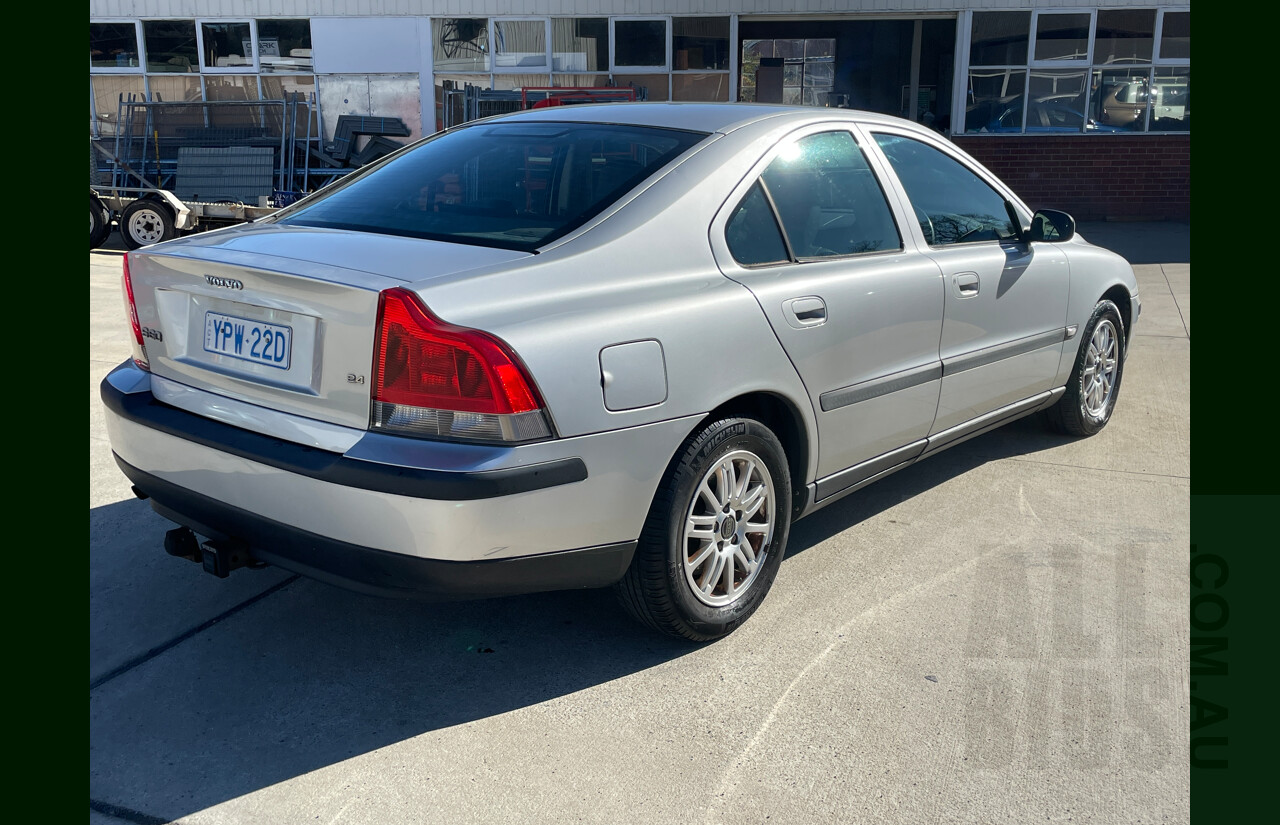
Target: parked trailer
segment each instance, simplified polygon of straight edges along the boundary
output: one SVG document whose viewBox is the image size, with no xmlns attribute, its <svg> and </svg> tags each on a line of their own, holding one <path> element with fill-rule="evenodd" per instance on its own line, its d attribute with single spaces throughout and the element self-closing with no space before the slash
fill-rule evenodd
<svg viewBox="0 0 1280 825">
<path fill-rule="evenodd" d="M 181 200 L 168 190 L 141 187 L 135 188 L 115 187 L 101 191 L 91 188 L 91 249 L 100 246 L 109 235 L 113 218 L 119 227 L 123 243 L 129 250 L 175 238 L 179 232 L 195 231 L 250 221 L 272 214 L 280 208 L 273 205 L 250 205 L 232 202 L 207 203 Z"/>
</svg>

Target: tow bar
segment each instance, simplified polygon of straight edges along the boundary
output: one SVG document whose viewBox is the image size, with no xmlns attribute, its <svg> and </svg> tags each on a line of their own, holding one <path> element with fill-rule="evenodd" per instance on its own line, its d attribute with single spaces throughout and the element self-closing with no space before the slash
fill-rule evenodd
<svg viewBox="0 0 1280 825">
<path fill-rule="evenodd" d="M 164 545 L 166 552 L 173 556 L 202 564 L 205 571 L 221 578 L 226 578 L 231 571 L 242 567 L 261 568 L 267 565 L 251 556 L 246 545 L 241 542 L 229 540 L 211 540 L 201 543 L 193 531 L 185 526 L 169 530 L 165 536 Z"/>
</svg>

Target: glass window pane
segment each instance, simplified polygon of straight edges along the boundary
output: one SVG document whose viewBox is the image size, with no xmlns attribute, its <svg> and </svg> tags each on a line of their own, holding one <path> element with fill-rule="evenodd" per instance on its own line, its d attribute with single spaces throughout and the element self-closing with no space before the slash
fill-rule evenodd
<svg viewBox="0 0 1280 825">
<path fill-rule="evenodd" d="M 729 73 L 714 73 L 712 74 L 672 74 L 672 101 L 728 101 L 729 85 Z"/>
<path fill-rule="evenodd" d="M 204 67 L 209 68 L 243 67 L 252 66 L 252 43 L 249 23 L 201 23 L 204 54 Z"/>
<path fill-rule="evenodd" d="M 146 70 L 150 73 L 176 73 L 197 72 L 199 68 L 199 56 L 194 20 L 153 20 L 143 22 L 143 31 L 146 49 Z"/>
<path fill-rule="evenodd" d="M 131 93 L 136 101 L 144 96 L 144 81 L 141 75 L 121 75 L 101 75 L 91 76 L 91 90 L 93 95 L 94 119 L 97 133 L 101 135 L 114 135 L 119 112 L 121 96 L 128 102 Z"/>
<path fill-rule="evenodd" d="M 1150 100 L 1148 71 L 1139 69 L 1131 70 L 1116 70 L 1098 70 L 1093 73 L 1093 115 L 1096 122 L 1108 131 L 1124 130 L 1133 131 L 1144 131 L 1146 112 Z"/>
<path fill-rule="evenodd" d="M 353 180 L 301 208 L 281 215 L 282 224 L 337 228 L 516 249 L 533 249 L 570 231 L 604 209 L 659 168 L 705 138 L 705 133 L 602 124 L 504 124 L 500 122 L 468 127 L 440 136 Z"/>
<path fill-rule="evenodd" d="M 91 56 L 91 68 L 119 68 L 140 67 L 136 28 L 133 23 L 90 23 Z"/>
<path fill-rule="evenodd" d="M 607 71 L 609 67 L 608 42 L 608 18 L 556 18 L 552 20 L 553 56 L 553 70 L 561 72 L 576 72 Z"/>
<path fill-rule="evenodd" d="M 729 68 L 729 17 L 679 17 L 673 19 L 673 68 L 677 70 L 717 69 L 722 70 Z"/>
<path fill-rule="evenodd" d="M 899 178 L 918 217 L 927 241 L 934 246 L 1000 240 L 1015 237 L 1017 233 L 1006 212 L 1004 197 L 966 166 L 946 153 L 914 139 L 891 135 L 877 134 L 875 138 Z"/>
<path fill-rule="evenodd" d="M 1154 90 L 1155 94 L 1154 108 L 1150 127 L 1152 131 L 1189 131 L 1189 68 L 1157 68 L 1155 72 Z"/>
<path fill-rule="evenodd" d="M 546 30 L 544 20 L 500 20 L 493 22 L 494 68 L 547 67 L 546 48 Z"/>
<path fill-rule="evenodd" d="M 1165 60 L 1190 59 L 1189 41 L 1190 37 L 1189 18 L 1190 12 L 1166 12 L 1164 16 L 1160 49 L 1160 57 Z"/>
<path fill-rule="evenodd" d="M 652 66 L 661 67 L 666 65 L 666 20 L 617 20 L 615 24 L 615 64 L 619 66 Z"/>
<path fill-rule="evenodd" d="M 313 68 L 310 22 L 306 19 L 262 19 L 257 21 L 258 31 L 258 54 L 260 69 L 262 73 L 281 72 L 310 72 Z"/>
<path fill-rule="evenodd" d="M 776 207 L 794 256 L 801 259 L 839 256 L 901 248 L 900 240 L 886 200 L 860 149 L 848 132 L 840 131 L 812 135 L 786 146 L 761 177 Z"/>
<path fill-rule="evenodd" d="M 643 75 L 614 75 L 615 85 L 622 87 L 634 87 L 637 91 L 637 99 L 651 101 L 669 101 L 669 94 L 668 87 L 670 75 L 666 74 L 645 74 Z"/>
<path fill-rule="evenodd" d="M 1081 132 L 1085 123 L 1085 98 L 1089 75 L 1085 68 L 1078 71 L 1032 71 L 1030 75 L 1029 106 L 1026 116 L 1026 129 L 1027 133 L 1040 132 Z M 1021 111 L 1016 118 L 1021 121 Z"/>
<path fill-rule="evenodd" d="M 202 93 L 200 78 L 196 76 L 173 77 L 169 76 L 157 76 L 149 78 L 150 96 L 153 101 L 170 102 L 201 101 Z"/>
<path fill-rule="evenodd" d="M 1027 61 L 1031 12 L 974 12 L 971 39 L 970 65 L 978 66 L 989 65 L 1025 65 Z"/>
<path fill-rule="evenodd" d="M 805 39 L 805 59 L 809 60 L 817 58 L 834 58 L 836 47 L 836 39 Z"/>
<path fill-rule="evenodd" d="M 1154 29 L 1156 10 L 1114 10 L 1098 12 L 1093 63 L 1098 64 L 1133 63 L 1150 63 L 1152 59 Z"/>
<path fill-rule="evenodd" d="M 805 40 L 801 39 L 774 40 L 775 57 L 790 59 L 800 60 L 804 58 L 805 45 Z"/>
<path fill-rule="evenodd" d="M 726 242 L 735 260 L 745 266 L 787 262 L 788 258 L 783 239 L 773 211 L 763 193 L 760 182 L 756 181 L 726 224 Z"/>
<path fill-rule="evenodd" d="M 1010 112 L 1022 112 L 1026 74 L 1025 70 L 973 69 L 969 73 L 969 98 L 966 110 L 964 129 L 967 133 L 995 131 L 1020 131 L 1021 115 L 1014 115 Z M 1011 128 L 1016 120 L 1018 128 Z"/>
<path fill-rule="evenodd" d="M 1086 60 L 1088 55 L 1090 15 L 1086 13 L 1076 14 L 1043 14 L 1038 15 L 1034 60 Z"/>
<path fill-rule="evenodd" d="M 462 73 L 488 70 L 487 55 L 488 41 L 487 30 L 488 20 L 483 18 L 445 18 L 432 21 L 434 71 L 439 72 Z"/>
<path fill-rule="evenodd" d="M 257 80 L 256 76 L 216 76 L 205 78 L 205 99 L 212 101 L 251 101 L 259 99 Z"/>
</svg>

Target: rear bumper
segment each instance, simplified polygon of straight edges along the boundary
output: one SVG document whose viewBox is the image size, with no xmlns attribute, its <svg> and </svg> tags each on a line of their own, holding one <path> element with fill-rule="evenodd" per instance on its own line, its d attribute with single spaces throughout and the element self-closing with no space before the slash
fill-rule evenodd
<svg viewBox="0 0 1280 825">
<path fill-rule="evenodd" d="M 655 491 L 673 453 L 699 419 L 688 417 L 637 427 L 512 447 L 453 444 L 350 431 L 347 449 L 323 449 L 227 422 L 242 419 L 228 413 L 224 422 L 156 399 L 154 377 L 126 363 L 109 375 L 100 385 L 110 446 L 123 471 L 160 514 L 218 542 L 234 542 L 255 559 L 369 593 L 465 597 L 601 586 L 617 581 L 626 569 Z M 304 432 L 306 420 L 257 407 L 254 416 L 268 416 L 277 433 Z M 244 412 L 220 396 L 191 389 L 198 403 Z"/>
<path fill-rule="evenodd" d="M 328 538 L 269 519 L 182 488 L 130 465 L 117 455 L 115 460 L 137 490 L 148 496 L 155 512 L 212 540 L 243 545 L 252 558 L 328 583 L 373 595 L 421 599 L 459 599 L 488 597 L 555 590 L 603 587 L 620 580 L 630 562 L 636 545 L 635 541 L 532 556 L 484 561 L 458 562 L 413 557 Z"/>
</svg>

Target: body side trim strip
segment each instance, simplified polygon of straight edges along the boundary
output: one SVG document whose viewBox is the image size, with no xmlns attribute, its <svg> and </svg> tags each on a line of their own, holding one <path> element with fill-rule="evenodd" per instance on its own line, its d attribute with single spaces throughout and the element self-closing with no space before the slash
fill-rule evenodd
<svg viewBox="0 0 1280 825">
<path fill-rule="evenodd" d="M 943 374 L 943 364 L 939 360 L 932 363 L 825 392 L 820 395 L 820 406 L 824 412 L 903 390 L 941 378 Z"/>
<path fill-rule="evenodd" d="M 944 376 L 950 375 L 984 366 L 1062 342 L 1067 339 L 1067 328 L 1056 329 L 944 359 L 942 363 Z"/>
</svg>

